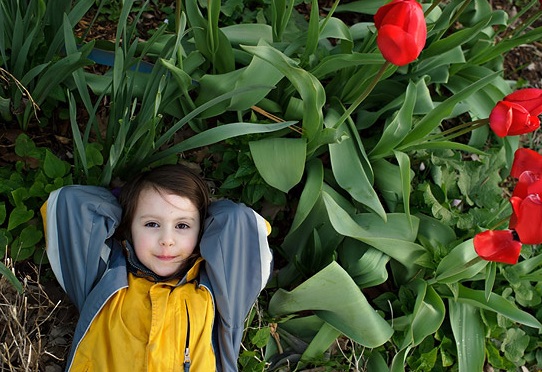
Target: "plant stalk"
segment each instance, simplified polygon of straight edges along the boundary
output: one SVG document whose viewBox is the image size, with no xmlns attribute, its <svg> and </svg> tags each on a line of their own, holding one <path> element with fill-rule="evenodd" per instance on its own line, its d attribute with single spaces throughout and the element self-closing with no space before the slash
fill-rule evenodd
<svg viewBox="0 0 542 372">
<path fill-rule="evenodd" d="M 390 62 L 386 61 L 383 64 L 380 69 L 374 77 L 372 81 L 360 95 L 341 116 L 332 128 L 337 129 L 355 110 L 368 96 L 375 87 L 387 69 L 391 64 Z"/>
</svg>

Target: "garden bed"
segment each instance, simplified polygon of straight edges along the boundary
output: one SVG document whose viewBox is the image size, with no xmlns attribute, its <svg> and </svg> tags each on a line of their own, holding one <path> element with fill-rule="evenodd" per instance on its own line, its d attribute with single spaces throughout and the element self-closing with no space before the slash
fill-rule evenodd
<svg viewBox="0 0 542 372">
<path fill-rule="evenodd" d="M 2 364 L 1 370 L 18 371 L 41 371 L 54 372 L 62 370 L 75 324 L 76 311 L 53 278 L 52 274 L 46 264 L 39 267 L 27 260 L 16 264 L 6 261 L 8 267 L 12 268 L 23 282 L 24 294 L 20 295 L 12 288 L 5 277 L 0 277 L 0 325 Z M 47 125 L 40 125 L 33 120 L 24 132 L 15 121 L 2 124 L 3 130 L 0 139 L 0 166 L 12 166 L 23 158 L 14 151 L 17 139 L 22 132 L 26 133 L 37 147 L 50 149 L 59 159 L 72 163 L 75 150 L 71 137 L 70 121 L 65 109 L 53 112 Z M 504 75 L 506 79 L 518 81 L 519 85 L 542 88 L 542 44 L 537 41 L 531 44 L 520 45 L 507 53 L 504 60 Z M 172 14 L 166 2 L 155 6 L 140 19 L 138 30 L 142 39 L 150 38 L 153 33 L 148 30 L 156 30 Z M 99 39 L 114 40 L 116 31 L 115 24 L 110 18 L 102 17 L 97 19 L 90 31 L 86 36 L 87 40 Z M 275 221 L 281 235 L 271 237 L 279 244 L 286 234 L 294 215 L 294 208 L 273 206 L 269 203 L 263 206 L 268 208 L 274 216 L 283 216 L 282 220 Z M 339 361 L 341 352 L 352 352 L 356 347 L 349 346 L 348 339 L 342 338 L 332 352 Z M 495 9 L 502 9 L 512 16 L 517 12 L 513 2 L 502 0 L 492 2 Z M 94 14 L 91 10 L 75 29 L 77 33 L 83 33 L 94 18 Z M 192 154 L 215 164 L 205 166 L 215 170 L 221 167 L 216 159 L 205 154 Z M 340 18 L 348 25 L 360 20 L 359 15 L 344 15 Z M 26 166 L 32 169 L 39 167 L 39 162 L 30 158 L 24 158 Z M 300 5 L 297 10 L 309 20 L 310 6 Z M 542 141 L 540 136 L 530 138 L 530 144 L 540 150 Z M 108 68 L 101 66 L 94 66 L 89 68 L 97 74 L 102 74 Z M 322 9 L 331 7 L 332 1 L 321 2 Z M 369 288 L 365 290 L 371 300 L 378 296 L 369 296 L 373 289 Z M 107 117 L 100 117 L 102 126 L 106 124 Z M 542 21 L 538 20 L 532 26 L 536 27 L 542 25 Z M 301 191 L 294 188 L 297 199 Z M 386 288 L 391 288 L 395 285 L 387 282 Z M 518 21 L 513 27 L 519 27 L 522 23 Z M 277 262 L 282 265 L 282 256 Z M 192 129 L 187 129 L 192 135 Z"/>
</svg>

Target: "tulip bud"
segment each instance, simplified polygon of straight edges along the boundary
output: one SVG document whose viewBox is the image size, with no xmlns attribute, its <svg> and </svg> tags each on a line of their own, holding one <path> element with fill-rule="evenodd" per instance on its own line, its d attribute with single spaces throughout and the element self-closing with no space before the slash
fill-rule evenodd
<svg viewBox="0 0 542 372">
<path fill-rule="evenodd" d="M 532 116 L 527 109 L 518 103 L 503 100 L 498 102 L 491 112 L 489 118 L 489 125 L 496 135 L 500 137 L 523 134 L 531 132 L 539 128 L 540 124 L 540 119 L 536 116 Z"/>
<path fill-rule="evenodd" d="M 405 65 L 415 60 L 421 52 L 426 43 L 427 30 L 423 10 L 420 4 L 414 0 L 393 0 L 393 1 L 379 8 L 374 17 L 375 26 L 378 32 L 377 39 L 377 46 L 386 60 L 396 65 L 400 66 Z"/>
</svg>

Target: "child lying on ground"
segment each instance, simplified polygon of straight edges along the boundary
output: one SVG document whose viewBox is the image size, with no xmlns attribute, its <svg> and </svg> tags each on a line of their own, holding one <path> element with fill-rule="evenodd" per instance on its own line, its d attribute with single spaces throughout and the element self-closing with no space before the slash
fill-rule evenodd
<svg viewBox="0 0 542 372">
<path fill-rule="evenodd" d="M 73 371 L 235 371 L 244 325 L 244 320 L 270 276 L 272 256 L 267 241 L 268 228 L 265 220 L 248 207 L 225 200 L 210 203 L 206 185 L 200 177 L 183 165 L 162 166 L 141 174 L 122 188 L 119 200 L 107 189 L 93 186 L 68 186 L 52 192 L 42 210 L 46 230 L 48 259 L 57 279 L 80 312 L 66 369 Z"/>
</svg>

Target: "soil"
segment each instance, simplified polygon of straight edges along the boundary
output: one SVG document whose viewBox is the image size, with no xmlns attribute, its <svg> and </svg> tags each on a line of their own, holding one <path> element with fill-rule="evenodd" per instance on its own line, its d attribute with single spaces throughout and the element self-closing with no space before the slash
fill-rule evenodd
<svg viewBox="0 0 542 372">
<path fill-rule="evenodd" d="M 1 347 L 25 344 L 30 345 L 24 356 L 30 363 L 24 367 L 15 367 L 10 360 L 0 359 L 0 370 L 21 371 L 25 370 L 55 372 L 63 369 L 77 317 L 77 313 L 52 277 L 51 272 L 40 272 L 30 266 L 18 266 L 19 277 L 23 277 L 27 301 L 22 303 L 20 297 L 10 287 L 5 278 L 0 276 L 0 309 L 9 309 L 0 311 L 0 325 Z M 532 44 L 519 46 L 504 57 L 505 78 L 521 82 L 526 86 L 542 88 L 542 43 L 536 42 Z M 33 138 L 39 146 L 53 146 L 59 148 L 69 146 L 69 122 L 60 120 L 56 124 L 54 133 L 37 132 Z M 15 139 L 20 132 L 18 128 L 8 126 L 0 137 L 0 166 L 14 163 L 18 158 L 13 151 Z M 148 38 L 148 31 L 156 29 L 170 14 L 161 2 L 161 8 L 153 6 L 152 10 L 146 14 L 137 26 L 142 39 Z M 87 39 L 101 39 L 114 40 L 116 31 L 114 27 L 115 23 L 103 18 L 96 21 L 86 35 Z M 503 9 L 512 15 L 518 13 L 510 0 L 497 0 L 492 3 L 496 9 Z M 92 22 L 93 14 L 89 13 L 76 29 L 81 35 Z M 542 26 L 542 21 L 538 20 L 532 26 Z M 308 13 L 309 9 L 300 7 L 300 11 Z M 13 361 L 23 359 L 13 354 Z M 0 353 L 4 357 L 9 354 L 1 349 Z M 513 27 L 518 27 L 521 22 L 517 22 Z M 26 334 L 16 335 L 17 331 Z"/>
</svg>

